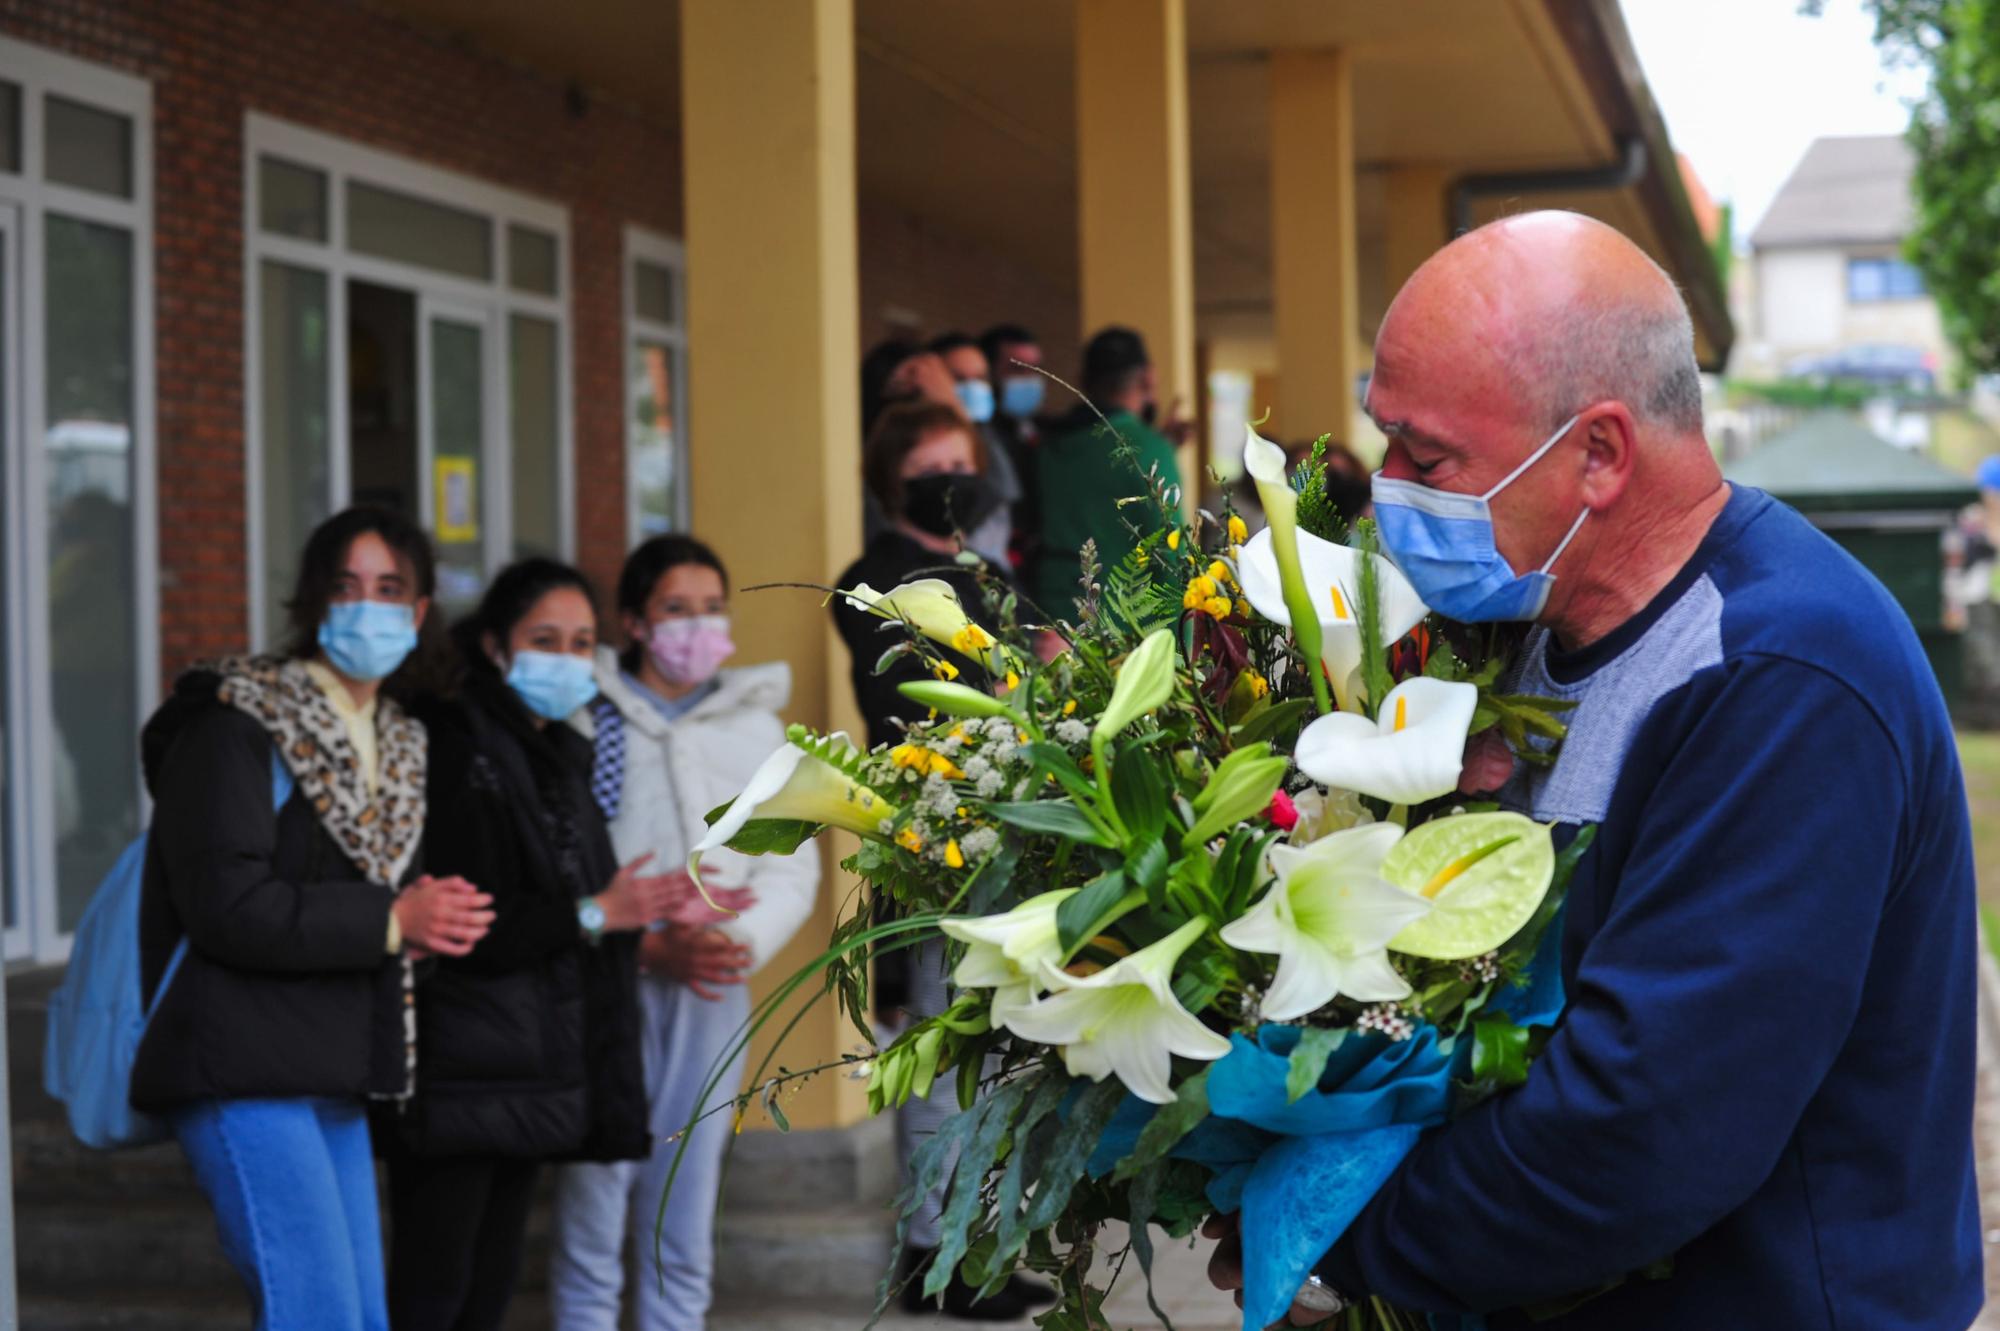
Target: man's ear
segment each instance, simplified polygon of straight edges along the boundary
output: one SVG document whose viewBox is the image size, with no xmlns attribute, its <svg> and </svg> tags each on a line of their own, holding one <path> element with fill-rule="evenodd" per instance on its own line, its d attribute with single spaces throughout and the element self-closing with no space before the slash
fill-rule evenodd
<svg viewBox="0 0 2000 1331">
<path fill-rule="evenodd" d="M 1582 431 L 1585 450 L 1583 493 L 1585 505 L 1593 511 L 1602 511 L 1614 505 L 1630 483 L 1637 460 L 1637 424 L 1629 408 L 1623 402 L 1607 401 L 1586 409 L 1577 427 Z"/>
</svg>

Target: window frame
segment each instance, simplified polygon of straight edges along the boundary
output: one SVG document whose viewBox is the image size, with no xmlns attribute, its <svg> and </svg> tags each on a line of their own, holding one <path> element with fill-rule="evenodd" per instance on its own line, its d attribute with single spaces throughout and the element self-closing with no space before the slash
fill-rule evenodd
<svg viewBox="0 0 2000 1331">
<path fill-rule="evenodd" d="M 244 368 L 246 539 L 249 573 L 246 625 L 253 645 L 269 640 L 263 475 L 260 269 L 267 260 L 322 272 L 328 277 L 328 513 L 337 512 L 351 501 L 351 469 L 347 350 L 347 283 L 356 279 L 413 292 L 420 310 L 428 302 L 490 313 L 496 372 L 485 387 L 488 438 L 508 465 L 485 468 L 479 484 L 483 559 L 489 574 L 511 560 L 514 490 L 510 385 L 511 315 L 519 313 L 550 320 L 557 326 L 557 532 L 561 557 L 573 560 L 576 543 L 572 229 L 567 206 L 254 111 L 246 113 L 243 141 Z M 409 263 L 356 253 L 348 247 L 345 204 L 348 179 L 486 217 L 493 228 L 492 277 L 480 282 Z M 259 161 L 267 156 L 326 174 L 327 239 L 316 241 L 261 230 Z M 510 285 L 512 224 L 555 237 L 557 293 L 550 296 L 516 290 Z M 419 524 L 428 533 L 432 528 L 430 468 L 419 465 Z"/>
<path fill-rule="evenodd" d="M 1928 292 L 1920 270 L 1899 255 L 1889 254 L 1847 255 L 1844 272 L 1846 302 L 1853 305 L 1872 305 L 1927 299 Z M 1866 269 L 1875 273 L 1880 285 L 1880 295 L 1856 295 L 1855 284 L 1857 271 Z"/>
<path fill-rule="evenodd" d="M 620 411 L 624 426 L 624 460 L 628 549 L 642 539 L 641 510 L 634 465 L 639 444 L 639 428 L 631 409 L 630 391 L 635 349 L 640 341 L 665 343 L 672 349 L 675 394 L 674 415 L 676 480 L 673 509 L 669 516 L 672 531 L 689 531 L 692 510 L 687 377 L 689 351 L 686 333 L 686 268 L 684 244 L 670 237 L 634 224 L 624 228 L 621 268 L 623 311 L 623 335 L 620 353 Z M 639 315 L 637 269 L 641 261 L 668 268 L 675 275 L 673 321 L 664 322 Z"/>
<path fill-rule="evenodd" d="M 153 124 L 151 82 L 38 45 L 0 36 L 0 77 L 20 87 L 19 171 L 0 170 L 0 206 L 14 210 L 16 245 L 7 258 L 19 297 L 6 314 L 14 336 L 6 353 L 15 455 L 5 457 L 8 550 L 4 585 L 10 654 L 4 706 L 18 724 L 6 748 L 10 832 L 0 869 L 20 890 L 18 925 L 4 933 L 5 957 L 66 962 L 73 938 L 62 931 L 57 893 L 55 781 L 48 779 L 55 754 L 49 591 L 46 345 L 46 220 L 51 215 L 126 231 L 131 239 L 131 496 L 134 704 L 142 720 L 158 706 L 161 650 L 155 345 Z M 132 128 L 132 193 L 125 199 L 51 182 L 45 173 L 45 98 L 50 95 L 127 117 Z M 136 761 L 132 773 L 141 827 L 150 814 L 150 800 Z"/>
</svg>

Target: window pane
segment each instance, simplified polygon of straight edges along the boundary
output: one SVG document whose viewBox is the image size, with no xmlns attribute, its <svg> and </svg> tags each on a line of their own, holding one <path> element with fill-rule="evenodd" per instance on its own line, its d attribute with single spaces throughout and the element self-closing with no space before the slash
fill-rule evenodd
<svg viewBox="0 0 2000 1331">
<path fill-rule="evenodd" d="M 260 227 L 267 232 L 321 242 L 327 240 L 327 178 L 324 172 L 268 157 L 260 159 L 258 184 Z"/>
<path fill-rule="evenodd" d="M 630 383 L 632 438 L 629 483 L 634 491 L 639 540 L 676 528 L 682 460 L 677 425 L 677 395 L 680 390 L 682 363 L 677 348 L 643 340 L 635 344 Z"/>
<path fill-rule="evenodd" d="M 518 225 L 509 225 L 508 232 L 510 286 L 519 291 L 554 296 L 558 291 L 558 248 L 555 236 Z"/>
<path fill-rule="evenodd" d="M 535 555 L 561 557 L 557 327 L 553 321 L 515 314 L 510 320 L 510 383 L 512 458 L 513 558 Z"/>
<path fill-rule="evenodd" d="M 348 246 L 354 251 L 478 280 L 491 280 L 493 273 L 491 224 L 485 217 L 351 180 L 346 189 Z"/>
<path fill-rule="evenodd" d="M 1849 299 L 1857 302 L 1876 301 L 1884 298 L 1887 280 L 1884 261 L 1875 259 L 1855 259 L 1849 261 L 1848 270 Z"/>
<path fill-rule="evenodd" d="M 45 227 L 46 474 L 48 478 L 50 691 L 53 703 L 58 923 L 63 933 L 72 930 L 96 884 L 139 829 L 137 792 L 136 595 L 133 560 L 133 246 L 128 231 L 48 214 Z"/>
<path fill-rule="evenodd" d="M 1914 266 L 1902 260 L 1891 260 L 1888 278 L 1888 292 L 1892 297 L 1904 299 L 1922 297 L 1925 293 L 1925 287 L 1921 272 Z"/>
<path fill-rule="evenodd" d="M 438 585 L 440 602 L 453 616 L 475 604 L 485 579 L 481 547 L 484 417 L 482 364 L 484 331 L 478 326 L 441 318 L 433 320 L 429 329 L 434 531 L 438 554 Z"/>
<path fill-rule="evenodd" d="M 21 169 L 21 90 L 17 84 L 0 80 L 0 171 L 19 173 Z"/>
<path fill-rule="evenodd" d="M 672 269 L 664 265 L 638 260 L 634 264 L 634 309 L 639 318 L 662 323 L 676 323 L 675 274 Z"/>
<path fill-rule="evenodd" d="M 287 623 L 284 607 L 297 577 L 299 554 L 312 528 L 329 515 L 330 473 L 328 280 L 322 272 L 267 261 L 262 265 L 260 285 L 260 408 L 266 647 L 283 642 Z"/>
<path fill-rule="evenodd" d="M 121 198 L 132 196 L 132 124 L 128 117 L 50 95 L 45 100 L 45 174 L 50 181 Z"/>
</svg>

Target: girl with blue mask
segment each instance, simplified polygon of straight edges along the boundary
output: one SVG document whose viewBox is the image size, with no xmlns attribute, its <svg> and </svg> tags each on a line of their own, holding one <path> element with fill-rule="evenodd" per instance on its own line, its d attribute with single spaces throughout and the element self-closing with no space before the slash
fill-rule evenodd
<svg viewBox="0 0 2000 1331">
<path fill-rule="evenodd" d="M 593 790 L 597 778 L 591 743 L 564 720 L 596 699 L 597 618 L 588 581 L 567 565 L 535 558 L 500 572 L 474 613 L 452 630 L 461 673 L 450 695 L 420 699 L 419 712 L 431 738 L 427 860 L 480 883 L 493 897 L 494 930 L 472 965 L 445 959 L 429 974 L 418 994 L 419 1051 L 415 1094 L 403 1113 L 378 1125 L 389 1163 L 392 1226 L 387 1302 L 396 1331 L 500 1327 L 523 1259 L 525 1227 L 542 1161 L 643 1159 L 649 1147 L 637 982 L 639 936 L 678 899 L 671 868 L 643 856 L 621 866 Z"/>
<path fill-rule="evenodd" d="M 300 554 L 284 651 L 215 661 L 189 669 L 147 727 L 141 745 L 155 806 L 139 920 L 141 963 L 157 1008 L 138 1050 L 129 1091 L 135 1105 L 165 1117 L 212 1207 L 223 1251 L 244 1281 L 257 1326 L 387 1331 L 388 1315 L 368 1110 L 410 1095 L 416 1051 L 409 1013 L 419 957 L 462 958 L 482 944 L 494 918 L 489 897 L 464 879 L 425 872 L 427 732 L 383 685 L 410 653 L 433 591 L 434 564 L 427 537 L 396 514 L 351 508 L 319 525 Z"/>
</svg>

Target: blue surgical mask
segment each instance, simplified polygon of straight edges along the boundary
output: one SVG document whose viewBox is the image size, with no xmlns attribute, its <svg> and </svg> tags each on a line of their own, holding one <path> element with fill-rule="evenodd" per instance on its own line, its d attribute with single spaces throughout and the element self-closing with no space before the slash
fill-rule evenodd
<svg viewBox="0 0 2000 1331">
<path fill-rule="evenodd" d="M 1024 421 L 1033 417 L 1041 409 L 1045 394 L 1045 382 L 1040 375 L 1022 375 L 1007 378 L 1003 382 L 1001 397 L 1001 408 L 1008 416 Z"/>
<path fill-rule="evenodd" d="M 598 692 L 592 659 L 588 657 L 533 651 L 521 651 L 514 655 L 505 680 L 531 712 L 545 720 L 561 721 L 589 702 Z"/>
<path fill-rule="evenodd" d="M 1540 616 L 1556 579 L 1550 570 L 1590 516 L 1588 507 L 1579 514 L 1569 531 L 1541 568 L 1519 575 L 1497 549 L 1489 502 L 1543 457 L 1566 435 L 1579 417 L 1572 417 L 1508 476 L 1482 495 L 1449 492 L 1377 474 L 1372 479 L 1372 499 L 1384 549 L 1430 608 L 1445 617 L 1468 623 L 1531 621 Z"/>
<path fill-rule="evenodd" d="M 976 423 L 985 423 L 993 417 L 995 406 L 995 398 L 991 384 L 983 379 L 959 380 L 954 387 L 957 397 L 969 418 Z"/>
<path fill-rule="evenodd" d="M 405 604 L 360 600 L 331 604 L 318 630 L 317 641 L 333 668 L 352 681 L 367 682 L 377 681 L 393 673 L 416 647 L 418 639 L 413 609 Z"/>
</svg>

